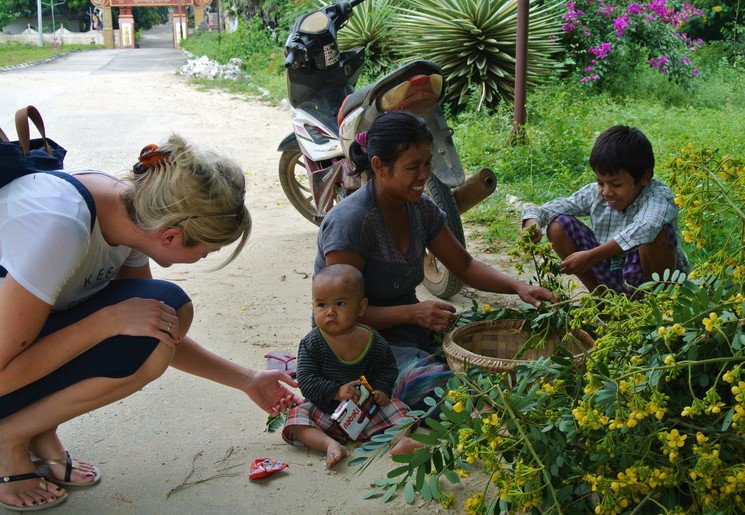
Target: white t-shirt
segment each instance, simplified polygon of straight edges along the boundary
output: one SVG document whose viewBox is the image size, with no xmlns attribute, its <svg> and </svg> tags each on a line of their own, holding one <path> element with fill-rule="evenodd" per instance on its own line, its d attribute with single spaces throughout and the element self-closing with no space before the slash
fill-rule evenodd
<svg viewBox="0 0 745 515">
<path fill-rule="evenodd" d="M 141 252 L 124 246 L 111 246 L 106 242 L 96 220 L 92 233 L 90 229 L 91 215 L 86 203 L 76 188 L 65 180 L 42 172 L 17 178 L 0 190 L 0 263 L 16 281 L 38 298 L 53 306 L 53 310 L 64 310 L 102 290 L 123 266 L 139 267 L 148 263 L 148 257 Z M 86 173 L 108 174 L 90 170 L 75 170 L 70 175 Z"/>
</svg>

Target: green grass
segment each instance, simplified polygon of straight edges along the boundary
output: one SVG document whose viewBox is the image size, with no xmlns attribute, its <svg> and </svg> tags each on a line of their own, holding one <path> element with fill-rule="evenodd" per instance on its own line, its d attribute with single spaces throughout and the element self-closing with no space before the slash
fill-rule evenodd
<svg viewBox="0 0 745 515">
<path fill-rule="evenodd" d="M 29 63 L 49 58 L 61 53 L 67 53 L 76 51 L 105 48 L 101 45 L 91 45 L 75 44 L 65 45 L 56 50 L 45 44 L 44 48 L 35 45 L 13 42 L 0 43 L 0 67 Z"/>
</svg>

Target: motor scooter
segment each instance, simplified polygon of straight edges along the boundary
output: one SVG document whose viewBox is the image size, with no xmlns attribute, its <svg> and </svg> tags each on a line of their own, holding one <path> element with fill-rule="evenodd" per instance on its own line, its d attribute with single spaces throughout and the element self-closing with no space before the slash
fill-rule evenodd
<svg viewBox="0 0 745 515">
<path fill-rule="evenodd" d="M 466 245 L 460 214 L 485 198 L 494 191 L 496 180 L 491 170 L 485 169 L 467 180 L 452 139 L 453 131 L 447 124 L 441 105 L 446 85 L 440 68 L 432 62 L 420 60 L 404 65 L 356 92 L 355 86 L 364 65 L 365 47 L 342 52 L 338 50 L 337 32 L 352 15 L 353 8 L 365 0 L 340 0 L 315 11 L 299 16 L 285 43 L 287 90 L 293 110 L 291 119 L 293 131 L 284 138 L 277 149 L 282 153 L 279 165 L 280 182 L 290 202 L 305 218 L 318 225 L 333 206 L 361 186 L 362 178 L 349 175 L 348 150 L 357 133 L 367 130 L 379 115 L 388 111 L 408 111 L 416 114 L 425 120 L 434 137 L 432 172 L 425 185 L 426 194 L 446 213 L 448 226 L 459 241 Z M 429 253 L 425 260 L 423 285 L 432 293 L 441 298 L 448 298 L 460 290 L 463 284 Z"/>
</svg>

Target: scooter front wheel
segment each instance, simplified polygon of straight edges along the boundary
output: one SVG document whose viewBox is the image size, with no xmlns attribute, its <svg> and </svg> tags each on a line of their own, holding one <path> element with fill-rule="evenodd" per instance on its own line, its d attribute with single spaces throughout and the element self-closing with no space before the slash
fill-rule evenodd
<svg viewBox="0 0 745 515">
<path fill-rule="evenodd" d="M 463 283 L 431 254 L 427 252 L 424 259 L 424 279 L 422 283 L 428 291 L 439 298 L 446 299 L 456 294 L 461 290 Z M 435 175 L 431 175 L 425 184 L 426 193 L 446 214 L 447 225 L 456 238 L 465 246 L 465 239 L 460 215 L 451 189 L 440 181 Z"/>
<path fill-rule="evenodd" d="M 279 177 L 281 185 L 288 199 L 293 206 L 298 211 L 308 220 L 319 226 L 324 216 L 319 213 L 314 203 L 311 188 L 302 153 L 298 150 L 287 150 L 282 153 L 279 164 Z"/>
</svg>

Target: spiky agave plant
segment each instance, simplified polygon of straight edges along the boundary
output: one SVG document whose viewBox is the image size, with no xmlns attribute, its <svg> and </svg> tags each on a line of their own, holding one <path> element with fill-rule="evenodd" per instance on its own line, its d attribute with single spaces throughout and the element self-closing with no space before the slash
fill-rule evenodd
<svg viewBox="0 0 745 515">
<path fill-rule="evenodd" d="M 355 8 L 352 16 L 338 34 L 339 49 L 346 50 L 362 46 L 366 46 L 366 66 L 371 76 L 381 75 L 386 72 L 392 58 L 390 40 L 391 42 L 391 24 L 390 20 L 395 0 L 367 0 Z"/>
<path fill-rule="evenodd" d="M 455 110 L 464 106 L 476 89 L 479 95 L 478 110 L 481 106 L 494 107 L 503 99 L 512 100 L 514 96 L 518 0 L 408 0 L 408 7 L 395 7 L 400 15 L 392 19 L 404 57 L 415 59 L 425 58 L 439 64 L 448 80 L 448 101 Z M 562 63 L 551 57 L 562 49 L 559 40 L 561 24 L 561 0 L 529 0 L 528 83 L 534 84 L 560 67 Z"/>
</svg>

